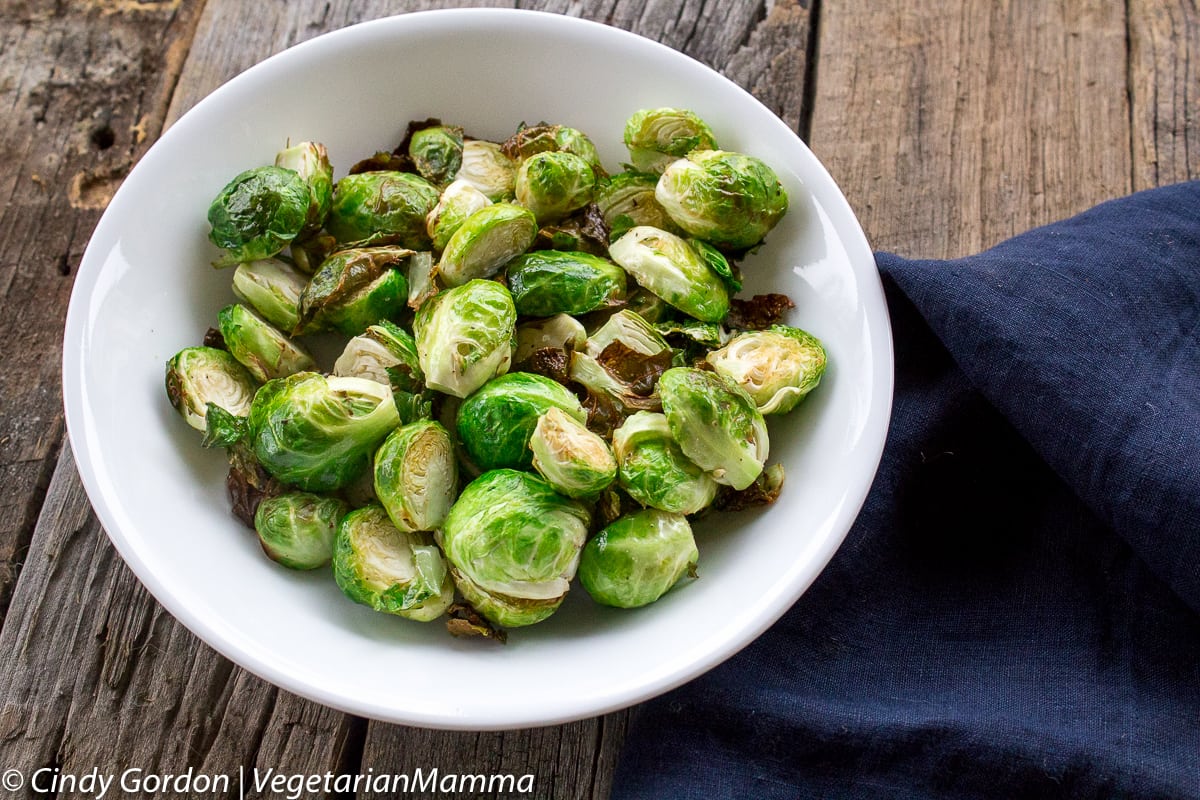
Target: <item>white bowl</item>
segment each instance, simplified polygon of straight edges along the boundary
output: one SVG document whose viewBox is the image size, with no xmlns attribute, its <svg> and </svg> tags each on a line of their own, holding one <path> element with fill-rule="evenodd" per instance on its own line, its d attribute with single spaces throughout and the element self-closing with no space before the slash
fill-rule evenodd
<svg viewBox="0 0 1200 800">
<path fill-rule="evenodd" d="M 159 601 L 199 637 L 239 665 L 301 696 L 366 717 L 432 727 L 494 730 L 564 722 L 628 706 L 676 686 L 721 662 L 759 635 L 803 593 L 839 546 L 865 498 L 883 448 L 892 394 L 891 338 L 884 298 L 865 237 L 846 201 L 823 167 L 791 130 L 747 93 L 703 65 L 656 43 L 616 29 L 568 17 L 507 9 L 422 12 L 361 24 L 314 39 L 264 61 L 214 92 L 165 133 L 126 179 L 96 229 L 77 276 L 66 325 L 63 372 L 67 424 L 81 477 L 101 522 L 124 559 Z M 793 414 L 771 420 L 771 460 L 783 462 L 789 478 L 779 501 L 767 510 L 709 516 L 696 524 L 701 576 L 643 610 L 625 611 L 598 607 L 577 587 L 557 614 L 542 624 L 512 631 L 507 645 L 451 638 L 440 623 L 425 625 L 371 611 L 344 598 L 327 572 L 293 573 L 264 558 L 254 535 L 231 516 L 224 490 L 224 453 L 200 448 L 199 437 L 170 407 L 163 386 L 164 364 L 178 349 L 198 343 L 222 306 L 232 301 L 231 272 L 214 270 L 205 214 L 210 200 L 235 173 L 270 161 L 287 141 L 321 140 L 340 170 L 377 150 L 394 148 L 409 120 L 438 116 L 480 137 L 503 139 L 521 122 L 552 121 L 580 128 L 594 140 L 610 170 L 628 159 L 621 141 L 624 120 L 638 108 L 670 105 L 691 108 L 711 124 L 722 147 L 760 156 L 778 172 L 791 198 L 791 210 L 757 254 L 745 261 L 746 295 L 782 291 L 797 303 L 788 320 L 820 336 L 832 363 L 819 389 Z"/>
</svg>

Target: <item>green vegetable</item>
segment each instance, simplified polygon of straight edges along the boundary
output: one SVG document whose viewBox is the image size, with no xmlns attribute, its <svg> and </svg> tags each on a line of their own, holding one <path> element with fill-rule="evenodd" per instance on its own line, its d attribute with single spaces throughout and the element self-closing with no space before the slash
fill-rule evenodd
<svg viewBox="0 0 1200 800">
<path fill-rule="evenodd" d="M 655 194 L 659 175 L 651 173 L 630 171 L 615 175 L 597 189 L 595 201 L 600 210 L 605 222 L 610 227 L 610 239 L 616 240 L 631 228 L 638 226 L 649 226 L 677 234 L 682 233 L 656 199 Z"/>
<path fill-rule="evenodd" d="M 410 334 L 393 323 L 385 320 L 370 326 L 360 335 L 350 340 L 334 365 L 333 374 L 337 376 L 366 378 L 392 387 L 393 391 L 417 392 L 423 385 L 423 376 L 419 363 L 415 340 Z"/>
<path fill-rule="evenodd" d="M 292 333 L 299 324 L 299 302 L 309 278 L 293 266 L 278 259 L 271 258 L 242 263 L 237 268 L 233 277 L 233 290 L 238 297 L 247 302 L 265 319 L 283 331 Z"/>
<path fill-rule="evenodd" d="M 224 267 L 271 257 L 283 250 L 304 228 L 308 216 L 311 199 L 310 189 L 304 179 L 293 170 L 271 166 L 252 169 L 241 173 L 222 189 L 209 207 L 208 220 L 211 226 L 209 240 L 228 251 L 213 266 Z"/>
<path fill-rule="evenodd" d="M 438 201 L 439 193 L 436 187 L 420 176 L 408 173 L 380 171 L 348 175 L 337 183 L 326 228 L 339 242 L 347 245 L 396 244 L 415 250 L 429 249 L 430 244 L 424 221 Z"/>
<path fill-rule="evenodd" d="M 457 127 L 437 126 L 416 131 L 410 139 L 408 152 L 418 173 L 427 180 L 436 185 L 443 186 L 449 183 L 461 167 L 464 141 L 462 129 Z"/>
<path fill-rule="evenodd" d="M 489 382 L 466 399 L 459 408 L 457 426 L 459 437 L 471 458 L 480 468 L 486 470 L 507 467 L 528 469 L 533 463 L 528 443 L 540 416 L 555 406 L 581 422 L 586 422 L 586 415 L 576 396 L 562 385 L 540 375 L 525 373 L 509 373 Z"/>
<path fill-rule="evenodd" d="M 329 161 L 326 148 L 321 143 L 303 142 L 277 153 L 274 166 L 295 171 L 307 184 L 310 192 L 310 200 L 303 229 L 301 235 L 313 234 L 321 229 L 332 205 L 333 183 L 333 169 Z"/>
<path fill-rule="evenodd" d="M 610 246 L 610 257 L 635 278 L 639 285 L 685 313 L 705 322 L 721 322 L 727 314 L 730 306 L 729 295 L 724 282 L 694 248 L 678 236 L 652 227 L 639 226 L 631 229 Z"/>
<path fill-rule="evenodd" d="M 628 119 L 624 131 L 624 140 L 634 166 L 641 171 L 661 174 L 668 165 L 696 150 L 715 150 L 717 146 L 714 134 L 707 124 L 693 112 L 684 109 L 666 108 L 639 110 Z"/>
<path fill-rule="evenodd" d="M 262 499 L 255 514 L 255 528 L 264 551 L 271 559 L 288 568 L 299 570 L 312 570 L 325 565 L 332 557 L 334 540 L 339 523 L 349 510 L 345 503 L 335 498 L 323 497 L 309 493 L 294 492 Z"/>
<path fill-rule="evenodd" d="M 617 473 L 617 464 L 608 445 L 601 437 L 587 429 L 584 424 L 556 407 L 550 407 L 538 420 L 530 440 L 529 447 L 533 454 L 532 465 L 559 493 L 572 498 L 594 498 L 612 483 Z"/>
<path fill-rule="evenodd" d="M 492 378 L 505 373 L 511 363 L 516 315 L 511 296 L 504 286 L 494 281 L 474 280 L 440 293 L 423 304 L 416 314 L 413 325 L 420 365 L 429 388 L 461 398 L 466 397 Z"/>
<path fill-rule="evenodd" d="M 596 177 L 591 165 L 583 158 L 568 152 L 542 152 L 528 158 L 522 162 L 516 177 L 515 190 L 517 202 L 531 210 L 536 217 L 538 224 L 558 221 L 573 211 L 583 207 L 592 201 L 596 186 Z"/>
<path fill-rule="evenodd" d="M 715 498 L 718 486 L 711 476 L 687 457 L 672 433 L 664 414 L 642 411 L 631 415 L 613 434 L 613 445 L 618 465 L 618 483 L 632 498 L 646 506 L 680 514 L 694 514 L 707 507 Z"/>
<path fill-rule="evenodd" d="M 708 354 L 706 359 L 715 370 L 746 391 L 757 405 L 762 414 L 782 414 L 792 410 L 820 381 L 826 369 L 827 355 L 819 340 L 801 329 L 776 324 L 766 331 L 750 331 L 739 334 L 721 349 Z"/>
<path fill-rule="evenodd" d="M 304 371 L 314 370 L 316 365 L 311 355 L 304 348 L 288 339 L 284 334 L 247 307 L 239 304 L 232 304 L 222 309 L 218 315 L 218 328 L 230 353 L 249 370 L 256 379 L 262 382 Z"/>
<path fill-rule="evenodd" d="M 567 351 L 573 351 L 584 347 L 587 337 L 586 331 L 582 324 L 567 314 L 558 314 L 551 317 L 529 321 L 518 325 L 516 329 L 516 350 L 513 362 L 520 364 L 532 356 L 534 352 L 540 349 L 551 348 Z"/>
<path fill-rule="evenodd" d="M 405 272 L 409 258 L 414 255 L 413 251 L 393 245 L 367 248 L 354 248 L 338 251 L 327 258 L 313 276 L 301 297 L 299 308 L 301 332 L 308 333 L 323 330 L 336 330 L 350 336 L 361 334 L 372 324 L 397 316 L 407 306 L 408 290 Z"/>
<path fill-rule="evenodd" d="M 499 144 L 477 140 L 464 142 L 461 167 L 454 177 L 470 184 L 480 191 L 493 201 L 501 201 L 513 198 L 515 189 L 515 180 L 519 163 L 504 154 Z"/>
<path fill-rule="evenodd" d="M 439 266 L 439 273 L 448 286 L 461 285 L 472 279 L 492 277 L 511 259 L 528 249 L 537 236 L 537 223 L 529 209 L 506 203 L 497 203 L 476 211 L 460 225 L 446 243 Z"/>
<path fill-rule="evenodd" d="M 457 494 L 458 489 L 456 460 L 450 435 L 439 423 L 431 420 L 421 420 L 403 426 L 392 432 L 376 452 L 374 464 L 374 486 L 376 495 L 396 528 L 407 531 L 431 531 L 441 526 Z"/>
<path fill-rule="evenodd" d="M 472 214 L 490 205 L 492 201 L 476 187 L 464 180 L 458 179 L 448 185 L 441 195 L 437 204 L 426 218 L 426 229 L 434 248 L 440 251 L 445 248 L 451 237 Z"/>
<path fill-rule="evenodd" d="M 657 600 L 674 586 L 687 573 L 694 575 L 699 555 L 691 528 L 685 517 L 652 509 L 646 509 L 618 519 L 603 529 L 585 545 L 578 570 L 580 581 L 587 592 L 599 603 L 622 608 L 633 608 L 647 605 Z"/>
<path fill-rule="evenodd" d="M 251 374 L 229 352 L 209 347 L 188 347 L 177 353 L 166 363 L 166 391 L 171 404 L 191 427 L 203 432 L 207 429 L 206 419 L 210 403 L 216 405 L 235 416 L 243 417 L 249 414 L 257 385 Z"/>
<path fill-rule="evenodd" d="M 507 282 L 519 315 L 545 317 L 561 313 L 576 315 L 585 313 L 619 301 L 625 297 L 626 273 L 610 261 L 586 253 L 542 250 L 519 256 L 508 263 Z"/>
</svg>

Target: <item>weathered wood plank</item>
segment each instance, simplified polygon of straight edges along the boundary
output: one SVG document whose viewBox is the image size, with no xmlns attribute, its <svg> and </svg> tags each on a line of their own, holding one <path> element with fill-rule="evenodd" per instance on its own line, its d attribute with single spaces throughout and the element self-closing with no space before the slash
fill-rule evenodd
<svg viewBox="0 0 1200 800">
<path fill-rule="evenodd" d="M 1096 0 L 1066 3 L 920 2 L 883 4 L 863 0 L 823 5 L 819 35 L 819 60 L 810 143 L 847 194 L 875 247 L 926 257 L 950 257 L 976 251 L 1028 228 L 1077 211 L 1130 190 L 1129 129 L 1126 78 L 1125 14 L 1122 5 Z"/>
<path fill-rule="evenodd" d="M 1142 189 L 1200 177 L 1200 96 L 1200 8 L 1193 0 L 1130 0 L 1128 17 L 1130 49 L 1129 72 L 1131 105 L 1133 188 Z"/>
</svg>

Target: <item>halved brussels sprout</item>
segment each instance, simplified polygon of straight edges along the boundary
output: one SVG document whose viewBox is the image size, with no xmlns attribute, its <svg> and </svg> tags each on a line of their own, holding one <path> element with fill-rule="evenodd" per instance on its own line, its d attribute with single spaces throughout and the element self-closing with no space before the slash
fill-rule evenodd
<svg viewBox="0 0 1200 800">
<path fill-rule="evenodd" d="M 384 320 L 367 328 L 364 333 L 350 340 L 334 365 L 333 374 L 337 376 L 366 378 L 391 387 L 395 391 L 416 392 L 424 385 L 414 337 L 392 322 Z"/>
<path fill-rule="evenodd" d="M 514 196 L 516 174 L 520 163 L 503 154 L 500 144 L 478 140 L 471 140 L 464 143 L 461 166 L 454 178 L 469 183 L 493 201 L 500 201 L 510 199 Z"/>
<path fill-rule="evenodd" d="M 408 290 L 405 274 L 408 259 L 414 255 L 414 251 L 394 246 L 343 249 L 327 257 L 313 277 L 300 298 L 300 330 L 305 333 L 333 329 L 350 336 L 356 336 L 378 321 L 396 316 L 407 306 Z"/>
<path fill-rule="evenodd" d="M 340 243 L 353 245 L 396 244 L 416 250 L 427 250 L 430 244 L 425 225 L 426 218 L 438 201 L 439 190 L 423 178 L 415 174 L 389 171 L 381 171 L 347 175 L 338 182 L 334 191 L 333 204 L 325 227 Z"/>
<path fill-rule="evenodd" d="M 529 625 L 547 618 L 559 607 L 575 574 L 591 516 L 579 502 L 563 497 L 541 478 L 530 473 L 503 469 L 486 472 L 463 489 L 438 535 L 457 587 L 470 604 L 488 620 L 508 628 Z"/>
<path fill-rule="evenodd" d="M 462 129 L 458 127 L 444 126 L 434 126 L 414 132 L 409 142 L 408 152 L 418 173 L 433 184 L 445 186 L 461 168 L 464 142 Z"/>
<path fill-rule="evenodd" d="M 730 308 L 729 295 L 724 282 L 685 240 L 668 232 L 647 226 L 639 226 L 631 229 L 610 246 L 610 257 L 637 280 L 638 284 L 687 314 L 705 322 L 718 322 L 724 319 Z"/>
<path fill-rule="evenodd" d="M 637 313 L 624 309 L 609 317 L 603 325 L 590 335 L 587 341 L 586 352 L 596 358 L 613 342 L 619 342 L 633 351 L 649 356 L 655 355 L 670 348 L 663 336 L 650 324 Z"/>
<path fill-rule="evenodd" d="M 748 487 L 762 471 L 769 449 L 767 427 L 753 399 L 741 388 L 716 373 L 690 368 L 673 368 L 662 375 L 658 383 L 658 390 L 672 435 L 688 458 L 710 473 L 716 481 L 739 490 Z"/>
<path fill-rule="evenodd" d="M 579 156 L 566 152 L 544 152 L 533 155 L 522 162 L 517 174 L 515 188 L 517 202 L 532 211 L 539 224 L 557 221 L 576 209 L 580 209 L 592 201 L 596 186 L 596 177 L 590 163 Z"/>
<path fill-rule="evenodd" d="M 451 437 L 444 427 L 433 420 L 421 420 L 403 426 L 392 432 L 376 452 L 374 460 L 374 486 L 376 495 L 397 528 L 407 531 L 431 531 L 441 526 L 457 494 L 458 486 L 456 461 Z"/>
<path fill-rule="evenodd" d="M 350 599 L 378 611 L 424 622 L 431 621 L 442 615 L 453 602 L 454 588 L 444 559 L 429 533 L 401 531 L 393 525 L 382 507 L 371 505 L 352 512 L 341 521 L 334 544 L 333 570 L 336 583 Z"/>
<path fill-rule="evenodd" d="M 604 528 L 585 545 L 578 570 L 580 582 L 592 598 L 601 604 L 623 608 L 634 608 L 647 605 L 659 599 L 687 573 L 695 575 L 699 554 L 690 525 L 684 516 L 651 509 L 646 509 L 618 519 Z"/>
<path fill-rule="evenodd" d="M 827 354 L 819 340 L 801 329 L 776 324 L 766 331 L 750 331 L 739 334 L 721 349 L 708 354 L 706 359 L 713 368 L 746 391 L 763 414 L 785 413 L 791 410 L 819 383 L 827 365 Z"/>
<path fill-rule="evenodd" d="M 261 316 L 277 327 L 286 332 L 294 331 L 299 323 L 299 302 L 309 278 L 287 262 L 272 258 L 243 263 L 238 266 L 233 277 L 233 290 L 238 297 L 251 304 Z"/>
<path fill-rule="evenodd" d="M 180 351 L 166 363 L 166 390 L 171 404 L 190 426 L 202 432 L 207 430 L 206 418 L 210 402 L 235 416 L 242 417 L 248 415 L 257 387 L 255 380 L 245 367 L 226 351 L 208 347 L 189 347 Z"/>
<path fill-rule="evenodd" d="M 582 132 L 574 128 L 558 125 L 542 124 L 523 128 L 503 143 L 501 147 L 508 156 L 518 161 L 522 161 L 536 154 L 546 152 L 566 152 L 580 157 L 597 169 L 602 170 L 600 157 L 592 141 Z"/>
<path fill-rule="evenodd" d="M 554 316 L 523 323 L 516 328 L 516 350 L 513 363 L 522 363 L 531 357 L 535 351 L 547 348 L 551 348 L 568 351 L 583 349 L 587 338 L 586 331 L 582 324 L 567 314 L 558 314 Z"/>
<path fill-rule="evenodd" d="M 434 248 L 440 251 L 444 249 L 451 237 L 472 214 L 490 205 L 492 201 L 478 189 L 467 181 L 459 179 L 449 184 L 442 193 L 437 204 L 426 217 L 426 229 Z"/>
<path fill-rule="evenodd" d="M 273 560 L 286 567 L 297 570 L 312 570 L 325 565 L 332 557 L 334 540 L 339 523 L 349 510 L 348 506 L 339 499 L 300 492 L 292 492 L 264 499 L 258 506 L 255 516 L 255 528 L 264 552 Z"/>
<path fill-rule="evenodd" d="M 293 170 L 270 166 L 243 171 L 225 186 L 212 202 L 207 212 L 211 227 L 208 239 L 228 252 L 213 264 L 217 267 L 226 267 L 245 262 L 268 258 L 282 251 L 304 228 L 312 199 L 309 187 L 303 178 Z"/>
<path fill-rule="evenodd" d="M 495 281 L 474 280 L 442 292 L 422 305 L 414 319 L 413 326 L 420 365 L 429 388 L 460 398 L 466 397 L 489 380 L 506 372 L 512 360 L 516 313 L 511 296 L 504 286 Z"/>
<path fill-rule="evenodd" d="M 670 108 L 637 110 L 627 121 L 624 131 L 624 142 L 629 151 L 632 163 L 637 169 L 654 173 L 662 173 L 666 167 L 678 159 L 695 150 L 715 150 L 717 146 L 713 131 L 699 116 L 689 110 Z"/>
<path fill-rule="evenodd" d="M 586 415 L 577 398 L 561 384 L 543 376 L 529 373 L 510 373 L 490 381 L 467 398 L 458 409 L 457 428 L 459 437 L 473 461 L 483 470 L 507 467 L 527 469 L 532 465 L 532 454 L 529 449 L 529 442 L 540 416 L 553 407 L 561 409 L 581 423 L 586 421 Z"/>
<path fill-rule="evenodd" d="M 327 151 L 323 144 L 312 142 L 303 142 L 277 153 L 274 166 L 295 171 L 308 185 L 311 196 L 305 223 L 302 235 L 314 233 L 322 228 L 331 207 L 333 190 L 333 169 L 329 161 Z"/>
<path fill-rule="evenodd" d="M 572 498 L 591 498 L 597 495 L 612 483 L 617 473 L 617 464 L 607 443 L 583 424 L 556 407 L 551 407 L 538 420 L 529 443 L 533 455 L 532 465 L 559 493 Z"/>
<path fill-rule="evenodd" d="M 625 294 L 626 274 L 622 269 L 608 260 L 587 253 L 543 250 L 521 255 L 509 262 L 506 272 L 506 279 L 519 315 L 545 317 L 560 313 L 582 314 L 622 300 Z"/>
<path fill-rule="evenodd" d="M 757 245 L 775 225 L 788 209 L 788 197 L 775 172 L 758 158 L 741 154 L 716 150 L 698 150 L 670 164 L 663 173 L 656 190 L 656 198 L 675 222 L 687 232 L 721 248 L 743 250 Z"/>
<path fill-rule="evenodd" d="M 682 233 L 654 196 L 659 178 L 657 174 L 631 171 L 615 175 L 597 189 L 595 201 L 610 231 L 610 238 L 616 240 L 631 228 L 638 226 L 649 226 L 677 234 Z"/>
<path fill-rule="evenodd" d="M 317 365 L 306 349 L 288 339 L 284 334 L 247 307 L 239 304 L 232 304 L 222 309 L 218 315 L 218 328 L 230 353 L 241 363 L 261 382 L 315 369 Z"/>
<path fill-rule="evenodd" d="M 618 483 L 631 497 L 646 506 L 679 514 L 694 514 L 707 507 L 716 497 L 718 485 L 706 471 L 688 458 L 671 432 L 667 419 L 663 414 L 641 411 L 630 416 L 613 434 L 613 446 L 618 464 Z"/>
<path fill-rule="evenodd" d="M 529 209 L 506 203 L 497 203 L 478 210 L 464 221 L 446 243 L 438 269 L 443 281 L 450 286 L 461 285 L 472 279 L 492 277 L 510 260 L 528 249 L 537 236 L 537 223 Z"/>
<path fill-rule="evenodd" d="M 325 377 L 316 373 L 304 372 L 269 382 L 259 389 L 250 408 L 249 417 L 250 442 L 259 461 L 274 477 L 307 491 L 333 491 L 351 483 L 365 470 L 371 454 L 400 421 L 390 388 L 373 381 L 359 378 Z"/>
</svg>

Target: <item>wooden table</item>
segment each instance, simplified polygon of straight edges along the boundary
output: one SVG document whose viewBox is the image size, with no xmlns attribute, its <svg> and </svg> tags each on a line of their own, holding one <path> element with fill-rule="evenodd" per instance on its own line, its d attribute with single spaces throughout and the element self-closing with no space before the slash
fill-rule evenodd
<svg viewBox="0 0 1200 800">
<path fill-rule="evenodd" d="M 92 229 L 122 177 L 173 120 L 227 78 L 296 42 L 361 20 L 443 5 L 392 0 L 56 0 L 0 0 L 1 190 L 6 198 L 0 222 L 0 460 L 0 768 L 120 771 L 230 773 L 257 766 L 287 773 L 452 771 L 534 773 L 537 797 L 607 797 L 628 712 L 551 728 L 498 733 L 449 733 L 408 728 L 354 718 L 297 698 L 241 670 L 202 644 L 157 605 L 116 555 L 91 511 L 64 440 L 59 368 L 62 325 L 74 273 Z M 962 255 L 1116 195 L 1200 176 L 1200 13 L 1194 0 L 1064 0 L 1060 2 L 816 0 L 772 2 L 684 0 L 530 0 L 521 6 L 585 16 L 658 40 L 708 63 L 752 91 L 808 141 L 850 198 L 874 247 L 927 258 Z"/>
</svg>

